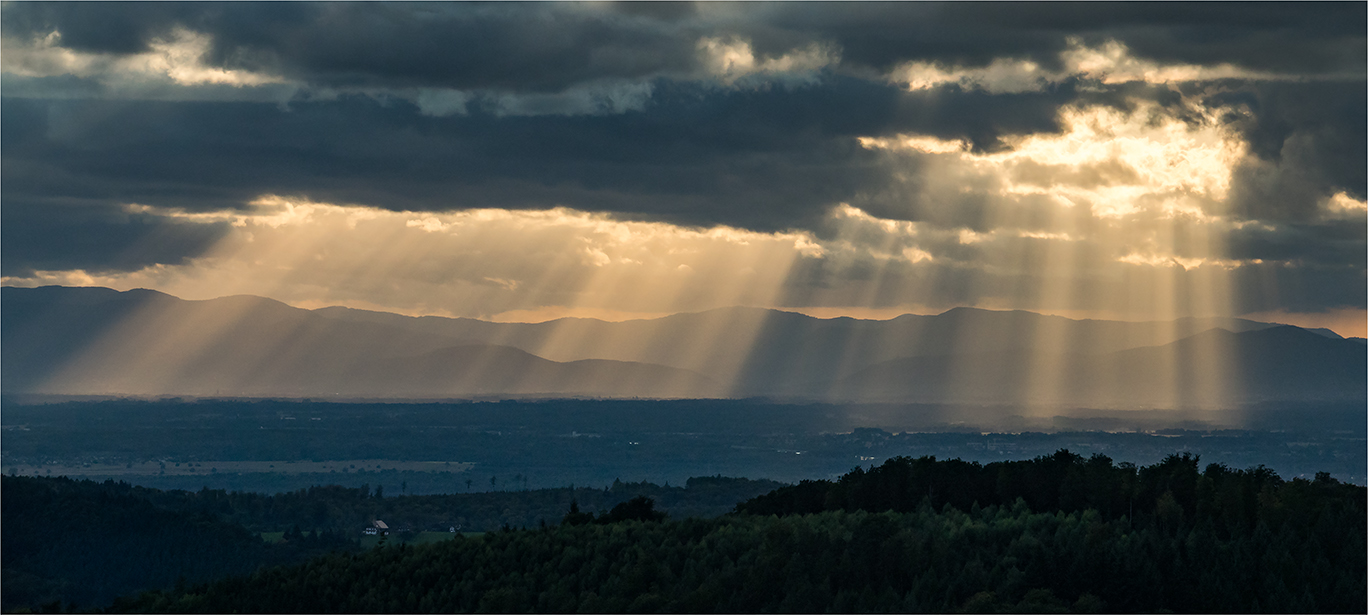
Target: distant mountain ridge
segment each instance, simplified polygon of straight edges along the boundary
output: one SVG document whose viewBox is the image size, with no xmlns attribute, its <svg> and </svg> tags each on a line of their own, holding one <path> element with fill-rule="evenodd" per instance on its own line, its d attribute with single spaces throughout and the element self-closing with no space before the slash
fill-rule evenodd
<svg viewBox="0 0 1368 615">
<path fill-rule="evenodd" d="M 542 323 L 497 323 L 463 318 L 419 317 L 338 307 L 305 310 L 260 297 L 240 296 L 189 302 L 156 291 L 58 287 L 4 288 L 0 383 L 7 392 L 68 394 L 310 396 L 451 398 L 517 396 L 654 397 L 777 397 L 852 400 L 1017 402 L 1147 406 L 1277 399 L 1358 399 L 1366 396 L 1365 345 L 1332 333 L 1234 318 L 1193 318 L 1156 322 L 1076 320 L 1027 312 L 956 308 L 935 316 L 905 315 L 891 320 L 821 319 L 790 312 L 752 308 L 727 308 L 622 323 L 570 318 Z"/>
<path fill-rule="evenodd" d="M 1144 407 L 1218 404 L 1231 400 L 1254 401 L 1282 399 L 1341 399 L 1361 396 L 1368 381 L 1363 374 L 1368 367 L 1362 346 L 1345 340 L 1328 338 L 1293 326 L 1278 326 L 1235 333 L 1216 328 L 1166 344 L 1090 355 L 1072 353 L 1040 358 L 1018 352 L 1006 352 L 906 358 L 877 364 L 832 384 L 840 397 L 869 400 L 962 401 L 992 402 L 1009 399 L 1033 403 L 1066 402 L 1076 404 L 1113 405 L 1117 397 Z"/>
<path fill-rule="evenodd" d="M 1237 318 L 1186 318 L 1165 322 L 1132 322 L 1070 319 L 1027 312 L 956 308 L 935 316 L 904 315 L 884 322 L 846 318 L 820 319 L 796 313 L 754 308 L 728 308 L 616 323 L 585 319 L 566 319 L 534 324 L 501 324 L 468 319 L 414 317 L 344 308 L 326 308 L 317 311 L 329 318 L 358 322 L 382 323 L 404 329 L 518 347 L 539 356 L 562 361 L 591 357 L 669 365 L 701 373 L 729 385 L 732 393 L 739 396 L 791 395 L 800 397 L 821 396 L 838 378 L 889 361 L 914 357 L 939 357 L 981 353 L 1007 353 L 1021 356 L 1066 354 L 1099 355 L 1130 348 L 1164 345 L 1217 327 L 1238 333 L 1281 326 Z M 1315 334 L 1339 339 L 1333 332 L 1318 329 Z"/>
<path fill-rule="evenodd" d="M 337 321 L 269 299 L 239 295 L 206 301 L 184 301 L 158 292 L 44 287 L 36 289 L 4 288 L 0 356 L 0 384 L 5 391 L 55 394 L 418 397 L 457 397 L 510 395 L 611 397 L 616 396 L 676 397 L 718 395 L 718 386 L 703 376 L 668 367 L 637 364 L 558 363 L 518 350 L 374 324 Z"/>
</svg>

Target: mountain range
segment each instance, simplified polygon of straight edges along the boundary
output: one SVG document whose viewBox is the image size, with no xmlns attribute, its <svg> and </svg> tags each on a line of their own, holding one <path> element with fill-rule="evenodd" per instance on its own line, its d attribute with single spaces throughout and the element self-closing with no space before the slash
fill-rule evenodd
<svg viewBox="0 0 1368 615">
<path fill-rule="evenodd" d="M 418 398 L 530 397 L 764 397 L 829 400 L 1084 404 L 1102 407 L 1151 407 L 1226 404 L 1285 399 L 1362 399 L 1368 389 L 1368 349 L 1361 338 L 1344 339 L 1332 332 L 1233 318 L 1194 318 L 1146 322 L 1075 320 L 1026 312 L 956 308 L 935 316 L 905 315 L 890 320 L 824 319 L 770 309 L 729 308 L 622 322 L 569 318 L 540 323 L 497 323 L 466 318 L 420 317 L 339 307 L 306 310 L 252 295 L 191 302 L 155 291 L 60 287 L 4 288 L 0 292 L 0 385 L 6 393 L 81 395 L 156 395 Z"/>
</svg>

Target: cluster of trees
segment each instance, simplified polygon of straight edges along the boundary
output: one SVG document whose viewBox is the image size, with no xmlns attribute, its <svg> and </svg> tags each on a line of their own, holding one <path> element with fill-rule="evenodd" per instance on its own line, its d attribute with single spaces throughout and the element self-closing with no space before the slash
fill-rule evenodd
<svg viewBox="0 0 1368 615">
<path fill-rule="evenodd" d="M 1009 508 L 993 506 L 968 512 L 927 507 L 908 513 L 829 512 L 791 517 L 736 516 L 722 519 L 667 522 L 629 521 L 504 532 L 421 547 L 382 548 L 362 554 L 332 555 L 295 568 L 277 568 L 180 592 L 155 592 L 115 603 L 114 611 L 201 612 L 529 612 L 827 612 L 1011 611 L 1038 612 L 1155 611 L 1169 609 L 1185 612 L 1356 612 L 1364 607 L 1362 579 L 1322 558 L 1305 559 L 1295 534 L 1221 539 L 1204 532 L 1173 533 L 1152 525 L 1138 530 L 1121 521 L 1105 521 L 1096 513 L 1032 513 L 1022 504 Z"/>
<path fill-rule="evenodd" d="M 715 519 L 662 520 L 640 501 L 592 521 L 573 511 L 560 526 L 494 533 L 424 546 L 385 547 L 363 553 L 333 554 L 297 566 L 262 569 L 250 575 L 173 591 L 150 592 L 115 602 L 115 611 L 200 612 L 370 611 L 375 612 L 622 612 L 675 611 L 710 612 L 1070 611 L 1291 612 L 1363 612 L 1368 606 L 1365 489 L 1329 479 L 1284 481 L 1263 469 L 1240 471 L 1214 465 L 1198 473 L 1196 458 L 1177 456 L 1145 468 L 1113 464 L 1103 456 L 1085 460 L 1065 452 L 1005 466 L 903 458 L 829 482 L 818 481 L 780 490 L 738 506 L 738 513 Z"/>
<path fill-rule="evenodd" d="M 359 551 L 361 530 L 374 519 L 384 519 L 393 527 L 445 530 L 453 524 L 468 532 L 555 523 L 572 503 L 583 504 L 586 516 L 601 512 L 599 519 L 648 518 L 639 512 L 642 501 L 653 515 L 658 502 L 679 517 L 703 517 L 723 515 L 739 502 L 774 489 L 781 483 L 722 477 L 693 477 L 682 487 L 616 482 L 606 489 L 574 488 L 429 496 L 386 496 L 383 488 L 316 487 L 272 495 L 204 489 L 197 491 L 161 491 L 120 482 L 0 476 L 3 493 L 3 610 L 59 604 L 87 607 L 106 604 L 116 596 L 153 588 L 168 588 L 178 581 L 197 582 L 250 572 L 260 566 L 283 564 L 334 551 Z M 263 543 L 262 532 L 283 532 L 283 542 Z"/>
<path fill-rule="evenodd" d="M 562 524 L 571 526 L 591 523 L 606 524 L 632 520 L 647 521 L 660 521 L 669 517 L 666 513 L 654 510 L 654 501 L 644 496 L 638 496 L 626 502 L 621 503 L 615 506 L 609 511 L 596 518 L 593 514 L 580 511 L 577 502 L 572 500 L 570 510 L 562 520 Z"/>
<path fill-rule="evenodd" d="M 358 468 L 340 471 L 294 473 L 270 471 L 246 472 L 230 472 L 214 468 L 211 462 L 199 462 L 202 474 L 178 475 L 169 474 L 163 475 L 144 474 L 140 475 L 116 474 L 91 476 L 91 480 L 133 481 L 142 486 L 165 491 L 197 491 L 204 489 L 271 494 L 296 491 L 316 486 L 339 485 L 354 488 L 362 486 L 389 485 L 385 488 L 389 495 L 451 493 L 468 491 L 465 481 L 469 480 L 466 473 L 441 471 L 383 470 Z M 59 466 L 54 475 L 50 469 L 41 469 L 36 475 L 60 476 L 63 472 Z M 33 474 L 30 470 L 19 475 Z M 487 478 L 483 484 L 488 488 Z"/>
<path fill-rule="evenodd" d="M 1210 464 L 1199 472 L 1199 458 L 1188 454 L 1170 455 L 1160 462 L 1143 468 L 1125 462 L 1118 464 L 1101 454 L 1086 459 L 1063 449 L 1052 455 L 1029 460 L 996 462 L 984 465 L 960 460 L 937 461 L 935 457 L 895 458 L 870 469 L 856 468 L 836 481 L 814 480 L 780 488 L 738 505 L 737 512 L 761 515 L 803 514 L 837 510 L 911 511 L 926 501 L 935 508 L 947 505 L 966 512 L 973 506 L 1010 505 L 1021 498 L 1031 510 L 1071 512 L 1095 510 L 1106 520 L 1128 517 L 1137 522 L 1155 522 L 1170 526 L 1209 525 L 1226 536 L 1252 532 L 1262 523 L 1275 531 L 1287 523 L 1299 528 L 1319 522 L 1324 515 L 1362 522 L 1365 514 L 1364 487 L 1342 483 L 1321 472 L 1312 480 L 1283 481 L 1275 472 L 1261 466 L 1245 470 L 1232 469 L 1222 464 Z"/>
<path fill-rule="evenodd" d="M 107 604 L 116 596 L 155 587 L 169 587 L 178 581 L 197 582 L 253 571 L 259 567 L 295 562 L 335 550 L 360 548 L 358 543 L 334 532 L 298 534 L 298 539 L 266 545 L 257 534 L 204 513 L 162 510 L 144 498 L 111 492 L 106 486 L 84 481 L 0 477 L 0 540 L 4 540 L 0 556 L 4 590 L 0 597 L 4 609 L 60 604 L 88 607 Z"/>
<path fill-rule="evenodd" d="M 560 519 L 573 500 L 589 512 L 604 511 L 636 497 L 650 497 L 658 507 L 678 517 L 715 517 L 731 511 L 737 504 L 784 485 L 773 481 L 720 477 L 691 477 L 683 487 L 660 486 L 649 482 L 632 483 L 617 481 L 607 488 L 567 488 L 521 491 L 412 496 L 392 495 L 398 485 L 352 488 L 337 486 L 319 486 L 271 495 L 208 489 L 193 491 L 165 491 L 111 481 L 97 482 L 19 477 L 24 481 L 47 481 L 92 494 L 129 497 L 144 501 L 161 510 L 205 515 L 256 532 L 284 531 L 292 527 L 357 532 L 376 518 L 398 525 L 444 530 L 453 525 L 460 525 L 463 531 L 492 531 L 504 526 L 531 527 Z"/>
</svg>

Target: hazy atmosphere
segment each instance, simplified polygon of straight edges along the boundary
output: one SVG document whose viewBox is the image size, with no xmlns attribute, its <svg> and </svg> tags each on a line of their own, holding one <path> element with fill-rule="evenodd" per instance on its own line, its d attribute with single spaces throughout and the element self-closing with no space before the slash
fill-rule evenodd
<svg viewBox="0 0 1368 615">
<path fill-rule="evenodd" d="M 901 4 L 513 4 L 291 3 L 11 4 L 3 9 L 3 284 L 151 288 L 190 300 L 251 293 L 305 308 L 332 306 L 528 323 L 572 315 L 621 320 L 739 305 L 881 319 L 966 306 L 1121 320 L 1236 316 L 1365 335 L 1365 10 L 1363 5 Z"/>
</svg>

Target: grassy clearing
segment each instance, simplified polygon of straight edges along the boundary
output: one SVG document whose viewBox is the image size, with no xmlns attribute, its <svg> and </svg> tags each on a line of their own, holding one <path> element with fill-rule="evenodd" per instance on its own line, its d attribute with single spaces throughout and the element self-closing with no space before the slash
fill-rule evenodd
<svg viewBox="0 0 1368 615">
<path fill-rule="evenodd" d="M 385 545 L 412 544 L 425 544 L 441 542 L 453 539 L 458 533 L 426 531 L 403 534 L 390 534 L 385 541 Z M 380 536 L 362 536 L 360 546 L 364 549 L 371 549 L 380 544 Z M 460 532 L 459 534 L 467 538 L 481 536 L 484 532 Z"/>
</svg>

